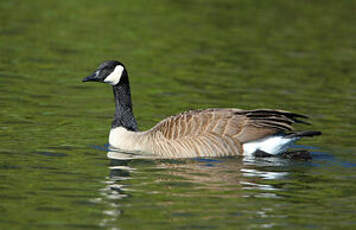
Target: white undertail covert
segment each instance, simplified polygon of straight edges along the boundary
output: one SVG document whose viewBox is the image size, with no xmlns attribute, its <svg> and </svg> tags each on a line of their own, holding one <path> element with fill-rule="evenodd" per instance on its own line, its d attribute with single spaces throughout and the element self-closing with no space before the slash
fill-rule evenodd
<svg viewBox="0 0 356 230">
<path fill-rule="evenodd" d="M 280 154 L 287 150 L 295 141 L 300 139 L 296 137 L 290 138 L 279 135 L 277 136 L 272 136 L 257 140 L 245 143 L 243 146 L 244 151 L 243 154 L 246 155 L 251 155 L 257 151 L 260 150 L 270 154 L 275 155 Z"/>
</svg>

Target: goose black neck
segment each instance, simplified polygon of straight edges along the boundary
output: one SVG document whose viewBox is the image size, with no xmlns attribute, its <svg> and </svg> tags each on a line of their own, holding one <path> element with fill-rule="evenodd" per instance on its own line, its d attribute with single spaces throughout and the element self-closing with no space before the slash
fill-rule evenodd
<svg viewBox="0 0 356 230">
<path fill-rule="evenodd" d="M 115 102 L 115 108 L 116 106 L 115 112 L 114 119 L 112 123 L 112 128 L 121 127 L 123 127 L 131 131 L 137 131 L 138 129 L 136 120 L 134 116 L 132 107 L 130 90 L 128 76 L 126 71 L 125 69 L 118 84 L 113 86 L 113 90 Z"/>
</svg>

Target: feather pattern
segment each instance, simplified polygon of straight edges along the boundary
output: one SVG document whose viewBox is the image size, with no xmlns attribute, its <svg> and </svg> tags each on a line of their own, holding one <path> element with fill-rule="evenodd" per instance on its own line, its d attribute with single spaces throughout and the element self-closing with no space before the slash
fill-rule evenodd
<svg viewBox="0 0 356 230">
<path fill-rule="evenodd" d="M 146 145 L 142 145 L 142 151 L 149 152 L 165 158 L 196 157 L 217 157 L 243 154 L 243 144 L 249 142 L 280 133 L 292 131 L 294 123 L 307 123 L 298 119 L 307 117 L 303 115 L 280 110 L 270 110 L 266 109 L 254 110 L 226 109 L 207 109 L 205 110 L 193 110 L 181 113 L 164 119 L 151 129 L 143 132 L 136 132 L 138 140 Z"/>
</svg>

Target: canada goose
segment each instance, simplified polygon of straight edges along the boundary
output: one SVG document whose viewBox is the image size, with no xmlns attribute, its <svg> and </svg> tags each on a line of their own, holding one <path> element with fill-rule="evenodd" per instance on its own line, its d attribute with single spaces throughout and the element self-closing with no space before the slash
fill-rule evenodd
<svg viewBox="0 0 356 230">
<path fill-rule="evenodd" d="M 152 154 L 161 158 L 213 157 L 239 155 L 250 155 L 263 153 L 275 155 L 283 153 L 296 141 L 302 137 L 321 135 L 320 131 L 293 132 L 292 123 L 308 123 L 299 119 L 304 119 L 308 116 L 281 110 L 260 109 L 252 110 L 244 110 L 232 108 L 227 109 L 221 108 L 188 111 L 166 118 L 147 131 L 139 131 L 132 107 L 128 75 L 125 65 L 117 61 L 104 61 L 93 74 L 83 79 L 82 82 L 94 81 L 107 83 L 113 86 L 116 109 L 109 136 L 109 145 L 126 152 Z"/>
</svg>

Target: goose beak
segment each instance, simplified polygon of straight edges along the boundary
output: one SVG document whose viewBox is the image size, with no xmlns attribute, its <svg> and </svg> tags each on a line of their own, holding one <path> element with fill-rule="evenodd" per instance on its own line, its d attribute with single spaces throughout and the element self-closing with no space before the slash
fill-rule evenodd
<svg viewBox="0 0 356 230">
<path fill-rule="evenodd" d="M 91 75 L 82 79 L 82 82 L 94 81 L 98 81 L 97 74 L 96 72 Z"/>
</svg>

